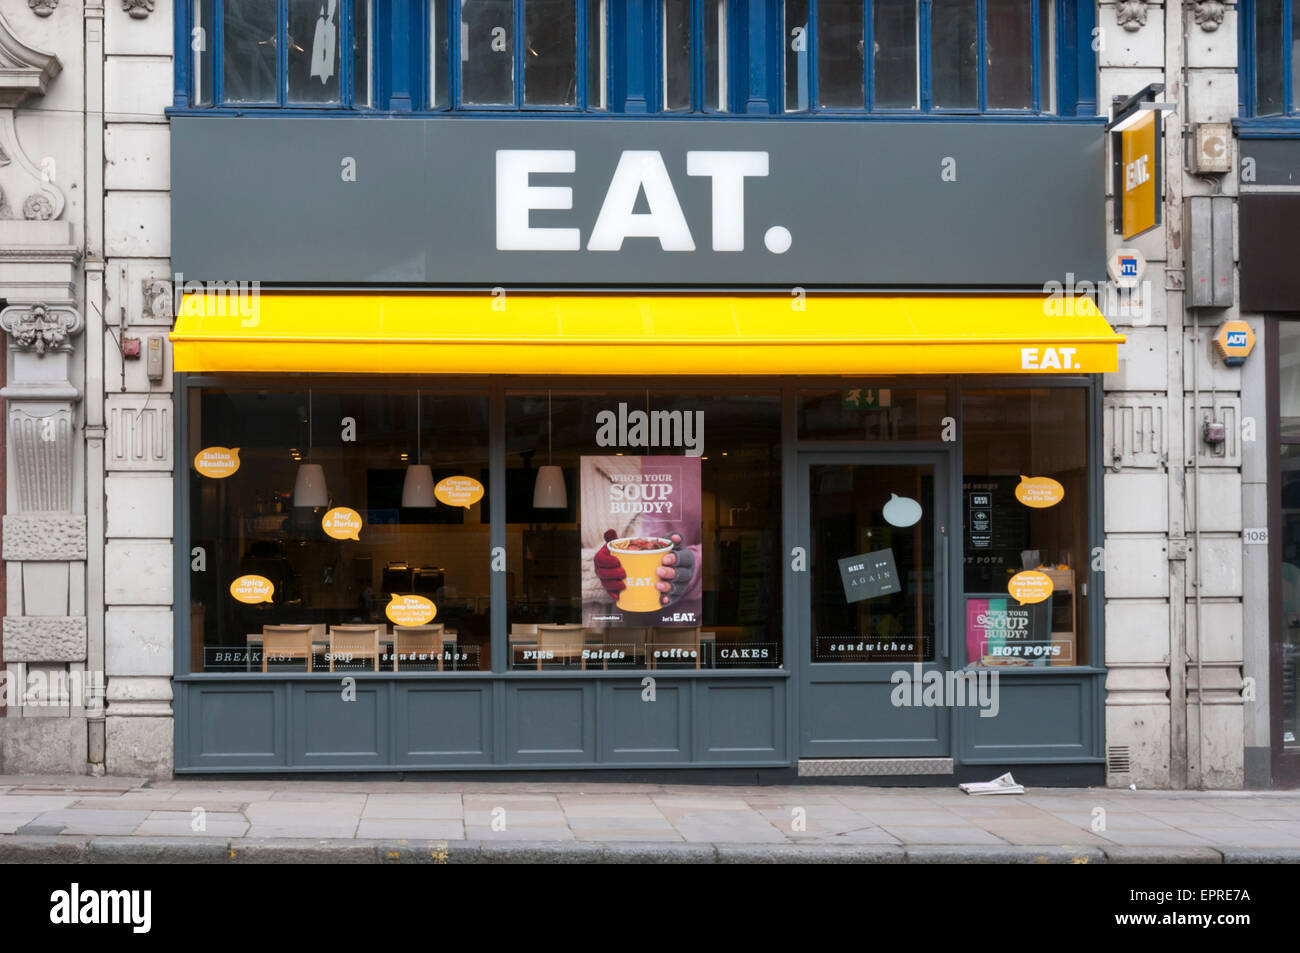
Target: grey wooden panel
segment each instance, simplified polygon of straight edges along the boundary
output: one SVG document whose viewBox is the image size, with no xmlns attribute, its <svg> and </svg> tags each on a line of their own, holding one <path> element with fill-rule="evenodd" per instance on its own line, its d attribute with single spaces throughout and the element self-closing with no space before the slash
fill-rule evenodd
<svg viewBox="0 0 1300 953">
<path fill-rule="evenodd" d="M 654 701 L 643 701 L 643 688 L 639 680 L 623 682 L 605 682 L 601 684 L 599 717 L 600 757 L 602 762 L 644 763 L 649 762 L 685 762 L 691 759 L 690 725 L 691 717 L 691 688 L 689 683 L 668 683 L 657 677 Z"/>
<path fill-rule="evenodd" d="M 177 766 L 207 767 L 215 771 L 251 767 L 273 767 L 287 764 L 285 733 L 287 685 L 283 683 L 262 684 L 185 685 L 180 689 L 178 701 L 187 709 L 186 737 L 175 753 Z"/>
<path fill-rule="evenodd" d="M 732 763 L 741 762 L 771 763 L 788 761 L 786 741 L 786 687 L 784 681 L 764 683 L 729 681 L 712 682 L 701 680 L 694 682 L 696 694 L 695 704 L 696 762 Z"/>
<path fill-rule="evenodd" d="M 892 684 L 888 681 L 823 681 L 812 678 L 803 686 L 801 757 L 934 757 L 948 754 L 949 709 L 941 706 L 895 706 L 891 700 Z"/>
<path fill-rule="evenodd" d="M 1101 746 L 1095 731 L 1097 696 L 1096 680 L 1104 676 L 1083 674 L 1075 676 L 1045 674 L 1041 676 L 1002 676 L 997 687 L 998 711 L 995 717 L 981 718 L 976 708 L 959 709 L 961 762 L 966 763 L 1004 763 L 1075 762 L 1102 758 Z"/>
<path fill-rule="evenodd" d="M 592 681 L 571 683 L 546 680 L 525 684 L 517 681 L 505 683 L 507 759 L 510 764 L 569 764 L 592 763 L 596 760 L 596 683 Z"/>
<path fill-rule="evenodd" d="M 493 756 L 492 703 L 493 683 L 441 685 L 425 683 L 410 685 L 397 683 L 394 692 L 394 752 L 401 764 L 491 764 Z"/>
<path fill-rule="evenodd" d="M 331 679 L 327 682 L 295 682 L 290 684 L 290 702 L 292 707 L 291 738 L 292 763 L 296 765 L 326 765 L 340 768 L 391 764 L 392 758 L 389 734 L 389 701 L 391 686 L 387 681 L 356 680 L 354 701 L 345 700 L 339 680 Z"/>
</svg>

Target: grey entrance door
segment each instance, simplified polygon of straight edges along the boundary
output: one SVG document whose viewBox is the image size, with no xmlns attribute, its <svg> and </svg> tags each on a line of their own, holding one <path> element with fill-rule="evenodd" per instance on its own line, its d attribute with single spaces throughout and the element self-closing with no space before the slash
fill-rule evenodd
<svg viewBox="0 0 1300 953">
<path fill-rule="evenodd" d="M 950 753 L 950 708 L 897 703 L 918 701 L 921 693 L 895 692 L 904 672 L 909 680 L 948 668 L 950 622 L 948 608 L 949 473 L 946 453 L 806 453 L 799 456 L 799 538 L 807 548 L 807 571 L 796 573 L 800 630 L 798 643 L 800 756 L 805 758 L 860 757 L 944 757 Z"/>
</svg>

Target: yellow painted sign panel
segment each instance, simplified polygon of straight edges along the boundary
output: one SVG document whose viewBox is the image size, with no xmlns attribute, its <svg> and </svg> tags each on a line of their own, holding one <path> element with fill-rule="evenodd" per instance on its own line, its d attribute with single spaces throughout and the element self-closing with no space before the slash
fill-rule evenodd
<svg viewBox="0 0 1300 953">
<path fill-rule="evenodd" d="M 1063 486 L 1056 480 L 1046 477 L 1037 477 L 1031 478 L 1021 474 L 1020 481 L 1015 490 L 1015 496 L 1023 505 L 1033 508 L 1047 508 L 1055 505 L 1063 499 L 1065 491 Z"/>
<path fill-rule="evenodd" d="M 359 540 L 359 535 L 362 525 L 362 518 L 358 512 L 348 507 L 335 507 L 324 514 L 322 521 L 322 528 L 325 533 L 332 538 L 340 540 Z"/>
<path fill-rule="evenodd" d="M 258 575 L 244 575 L 234 580 L 230 586 L 230 593 L 237 601 L 248 604 L 268 603 L 273 602 L 274 585 L 268 578 Z"/>
<path fill-rule="evenodd" d="M 386 609 L 386 617 L 396 625 L 403 626 L 423 625 L 429 623 L 436 615 L 436 606 L 430 599 L 421 596 L 392 594 Z"/>
<path fill-rule="evenodd" d="M 1032 569 L 1015 574 L 1008 582 L 1008 593 L 1022 605 L 1040 603 L 1050 597 L 1054 589 L 1054 585 L 1051 578 L 1044 573 Z"/>
<path fill-rule="evenodd" d="M 1122 235 L 1126 241 L 1156 226 L 1160 198 L 1157 189 L 1157 133 L 1159 118 L 1157 111 L 1149 111 L 1128 128 L 1121 131 L 1121 193 Z"/>
<path fill-rule="evenodd" d="M 474 478 L 466 476 L 453 476 L 442 479 L 434 488 L 435 497 L 441 502 L 448 505 L 469 508 L 484 496 L 484 486 Z"/>
<path fill-rule="evenodd" d="M 209 447 L 198 452 L 194 459 L 194 467 L 203 476 L 214 479 L 223 479 L 232 475 L 240 468 L 239 448 Z"/>
</svg>

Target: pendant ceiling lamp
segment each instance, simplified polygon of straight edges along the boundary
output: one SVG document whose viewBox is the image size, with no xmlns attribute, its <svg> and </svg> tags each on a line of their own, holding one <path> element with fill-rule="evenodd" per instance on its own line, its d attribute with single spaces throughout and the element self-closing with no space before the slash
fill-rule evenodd
<svg viewBox="0 0 1300 953">
<path fill-rule="evenodd" d="M 401 504 L 405 508 L 431 508 L 435 506 L 434 484 L 431 467 L 420 463 L 421 453 L 421 406 L 422 402 L 420 392 L 417 390 L 417 454 L 414 463 L 408 465 L 404 479 Z"/>
<path fill-rule="evenodd" d="M 313 418 L 312 393 L 309 388 L 309 450 L 308 463 L 299 464 L 295 481 L 292 504 L 296 507 L 319 507 L 328 505 L 329 494 L 322 466 L 312 463 L 312 435 Z"/>
<path fill-rule="evenodd" d="M 552 464 L 552 439 L 551 396 L 548 390 L 548 464 L 539 468 L 534 488 L 533 505 L 534 509 L 567 509 L 567 495 L 562 468 Z"/>
</svg>

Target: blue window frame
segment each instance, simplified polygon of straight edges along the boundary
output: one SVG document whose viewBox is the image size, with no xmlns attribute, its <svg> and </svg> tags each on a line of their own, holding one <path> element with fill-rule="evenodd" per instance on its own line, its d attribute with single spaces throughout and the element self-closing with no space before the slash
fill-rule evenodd
<svg viewBox="0 0 1300 953">
<path fill-rule="evenodd" d="M 188 27 L 185 45 L 186 101 L 192 106 L 279 107 L 343 109 L 370 107 L 374 69 L 372 0 L 181 0 L 188 8 Z"/>
<path fill-rule="evenodd" d="M 429 109 L 697 113 L 732 112 L 736 66 L 728 51 L 736 41 L 734 0 L 426 0 L 427 105 Z"/>
<path fill-rule="evenodd" d="M 177 0 L 175 109 L 219 112 L 279 110 L 554 114 L 588 116 L 785 116 L 789 118 L 955 118 L 1042 119 L 1096 116 L 1095 5 L 1089 0 Z"/>
<path fill-rule="evenodd" d="M 783 0 L 784 109 L 788 112 L 859 111 L 924 114 L 951 113 L 1057 114 L 1060 101 L 1063 24 L 1062 0 Z"/>
<path fill-rule="evenodd" d="M 1291 0 L 1241 0 L 1239 7 L 1239 72 L 1241 113 L 1246 116 L 1263 117 L 1292 117 L 1300 115 L 1300 34 L 1300 5 Z"/>
</svg>

